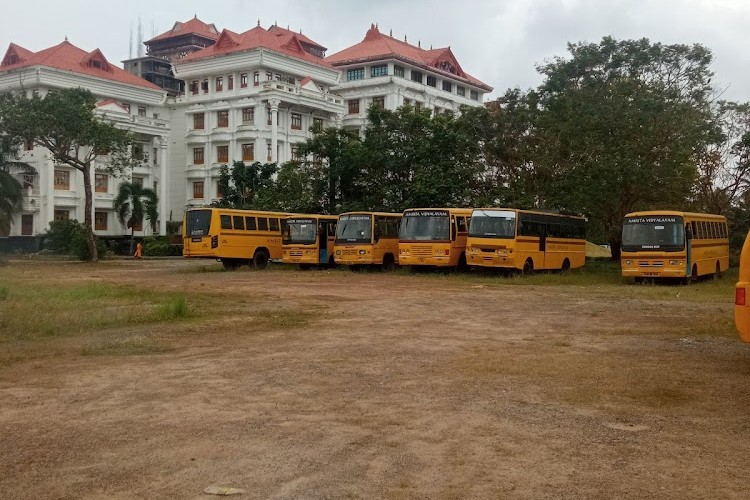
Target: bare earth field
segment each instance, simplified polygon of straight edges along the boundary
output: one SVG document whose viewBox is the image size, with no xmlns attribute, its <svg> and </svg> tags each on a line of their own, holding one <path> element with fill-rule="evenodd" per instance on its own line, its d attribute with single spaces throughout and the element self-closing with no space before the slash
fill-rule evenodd
<svg viewBox="0 0 750 500">
<path fill-rule="evenodd" d="M 732 308 L 734 276 L 691 286 L 637 286 L 579 273 L 513 278 L 493 276 L 292 270 L 222 272 L 212 261 L 109 261 L 100 264 L 13 262 L 0 269 L 0 498 L 209 498 L 202 493 L 209 484 L 243 488 L 251 498 L 747 498 L 750 466 L 750 348 L 734 334 Z"/>
</svg>

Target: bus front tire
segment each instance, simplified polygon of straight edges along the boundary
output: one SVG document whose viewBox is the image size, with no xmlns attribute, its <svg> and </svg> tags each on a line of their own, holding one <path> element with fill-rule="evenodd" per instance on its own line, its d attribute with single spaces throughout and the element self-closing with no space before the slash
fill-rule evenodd
<svg viewBox="0 0 750 500">
<path fill-rule="evenodd" d="M 717 261 L 716 264 L 716 269 L 715 273 L 713 277 L 716 280 L 720 280 L 722 276 L 720 262 Z"/>
<path fill-rule="evenodd" d="M 384 256 L 382 266 L 381 266 L 383 271 L 391 271 L 395 269 L 395 260 L 393 256 L 394 255 L 388 254 Z"/>
<path fill-rule="evenodd" d="M 570 269 L 570 262 L 567 258 L 562 262 L 561 272 L 564 273 L 568 272 Z"/>
<path fill-rule="evenodd" d="M 262 270 L 266 268 L 269 260 L 268 254 L 263 250 L 256 250 L 252 260 L 251 264 L 253 268 L 258 270 Z"/>
</svg>

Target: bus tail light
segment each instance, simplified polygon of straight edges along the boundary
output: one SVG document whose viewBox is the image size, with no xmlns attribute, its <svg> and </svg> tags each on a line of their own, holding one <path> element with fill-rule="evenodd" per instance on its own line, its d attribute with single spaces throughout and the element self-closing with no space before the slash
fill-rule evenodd
<svg viewBox="0 0 750 500">
<path fill-rule="evenodd" d="M 746 304 L 746 291 L 745 287 L 737 287 L 735 290 L 735 305 L 741 306 L 745 306 Z"/>
<path fill-rule="evenodd" d="M 211 248 L 217 248 L 218 246 L 218 235 L 215 235 L 211 237 Z"/>
</svg>

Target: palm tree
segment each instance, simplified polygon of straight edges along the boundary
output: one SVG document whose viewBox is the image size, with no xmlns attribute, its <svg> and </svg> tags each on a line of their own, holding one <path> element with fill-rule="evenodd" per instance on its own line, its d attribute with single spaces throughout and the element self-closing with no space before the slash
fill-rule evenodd
<svg viewBox="0 0 750 500">
<path fill-rule="evenodd" d="M 12 223 L 12 215 L 20 209 L 23 196 L 23 190 L 21 185 L 10 173 L 0 166 L 0 234 L 8 234 Z M 3 158 L 0 158 L 1 163 Z"/>
<path fill-rule="evenodd" d="M 155 191 L 149 188 L 145 188 L 139 183 L 125 182 L 120 185 L 118 194 L 113 203 L 113 208 L 117 213 L 120 223 L 131 229 L 130 254 L 133 254 L 134 239 L 133 241 L 135 227 L 143 223 L 144 217 L 149 221 L 154 229 L 158 218 L 158 197 Z"/>
</svg>

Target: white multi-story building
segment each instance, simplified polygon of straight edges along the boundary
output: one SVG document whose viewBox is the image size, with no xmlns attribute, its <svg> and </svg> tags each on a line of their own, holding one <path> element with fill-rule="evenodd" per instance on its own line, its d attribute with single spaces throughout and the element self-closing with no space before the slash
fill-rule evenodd
<svg viewBox="0 0 750 500">
<path fill-rule="evenodd" d="M 36 54 L 12 43 L 0 64 L 0 93 L 20 90 L 44 92 L 57 88 L 85 87 L 98 96 L 97 115 L 135 133 L 139 142 L 136 147 L 144 160 L 126 178 L 155 188 L 160 198 L 160 234 L 166 234 L 166 221 L 181 221 L 185 207 L 209 204 L 219 198 L 218 181 L 221 166 L 237 160 L 284 163 L 297 157 L 297 145 L 310 138 L 313 126 L 364 128 L 368 107 L 374 104 L 392 110 L 406 104 L 440 113 L 459 113 L 461 105 L 480 106 L 491 87 L 464 72 L 450 48 L 426 50 L 382 33 L 372 24 L 362 41 L 326 58 L 326 48 L 302 34 L 274 25 L 267 29 L 259 25 L 240 34 L 225 29 L 219 33 L 215 26 L 194 18 L 146 42 L 150 56 L 125 61 L 127 72 L 109 63 L 99 51 L 85 52 L 66 41 Z M 35 235 L 45 232 L 51 220 L 69 218 L 83 219 L 84 199 L 81 173 L 74 169 L 54 163 L 46 149 L 36 147 L 21 153 L 19 159 L 31 168 L 14 167 L 15 174 L 26 190 L 23 206 L 12 227 L 11 235 Z M 111 206 L 122 178 L 114 178 L 102 168 L 95 172 L 94 222 L 97 234 L 110 236 L 128 233 L 118 222 Z M 173 94 L 184 86 L 184 93 L 168 98 L 167 91 L 140 77 L 156 72 L 165 78 L 153 78 Z M 143 61 L 160 65 L 143 66 Z"/>
<path fill-rule="evenodd" d="M 126 178 L 112 176 L 108 171 L 105 157 L 93 165 L 94 196 L 92 214 L 96 233 L 105 236 L 122 235 L 130 232 L 120 224 L 113 210 L 113 201 L 122 180 L 141 183 L 155 189 L 160 198 L 159 211 L 160 232 L 164 234 L 169 215 L 168 171 L 170 121 L 165 103 L 166 91 L 111 64 L 98 49 L 88 53 L 66 41 L 36 53 L 14 44 L 10 45 L 0 65 L 0 93 L 15 91 L 38 92 L 42 94 L 55 89 L 83 87 L 89 89 L 99 100 L 96 111 L 98 116 L 134 133 L 137 141 L 134 147 L 142 159 L 141 163 L 126 174 Z M 85 202 L 82 173 L 71 167 L 55 163 L 50 152 L 42 147 L 28 145 L 19 154 L 18 161 L 29 167 L 14 166 L 12 172 L 22 184 L 25 190 L 22 211 L 15 216 L 10 235 L 32 235 L 43 234 L 52 220 L 71 219 L 84 220 Z M 137 235 L 149 234 L 151 229 L 145 226 Z"/>
<path fill-rule="evenodd" d="M 362 41 L 326 58 L 327 62 L 341 71 L 341 82 L 330 90 L 341 96 L 346 102 L 346 113 L 343 120 L 344 127 L 361 128 L 365 127 L 367 110 L 373 104 L 391 110 L 407 104 L 419 109 L 426 108 L 436 113 L 458 113 L 461 105 L 482 106 L 484 94 L 493 91 L 491 87 L 468 74 L 463 70 L 449 47 L 426 50 L 395 38 L 381 33 L 376 25 L 372 25 Z"/>
<path fill-rule="evenodd" d="M 174 181 L 172 203 L 175 210 L 189 206 L 206 204 L 218 198 L 218 180 L 220 166 L 239 160 L 283 163 L 297 157 L 296 145 L 311 137 L 310 128 L 316 125 L 324 127 L 341 126 L 344 110 L 343 100 L 329 90 L 340 81 L 340 72 L 324 60 L 326 48 L 302 35 L 274 25 L 267 30 L 259 25 L 240 35 L 224 29 L 214 45 L 174 61 L 175 76 L 185 81 L 185 94 L 175 99 L 173 110 L 173 134 L 177 150 L 173 156 L 172 169 Z M 181 182 L 184 196 L 179 196 Z"/>
</svg>

